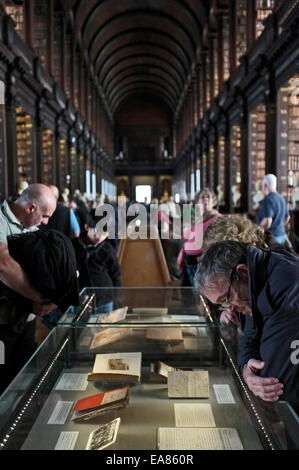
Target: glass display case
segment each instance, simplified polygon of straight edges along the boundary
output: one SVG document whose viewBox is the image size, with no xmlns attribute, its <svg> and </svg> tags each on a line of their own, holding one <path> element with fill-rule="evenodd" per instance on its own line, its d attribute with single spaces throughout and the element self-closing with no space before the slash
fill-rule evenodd
<svg viewBox="0 0 299 470">
<path fill-rule="evenodd" d="M 249 449 L 285 449 L 298 447 L 299 419 L 287 402 L 280 402 L 271 404 L 259 401 L 248 391 L 237 370 L 230 345 L 222 338 L 220 329 L 216 325 L 184 324 L 151 325 L 132 323 L 129 328 L 123 324 L 97 325 L 60 325 L 53 329 L 34 355 L 0 398 L 0 450 L 36 450 L 87 449 L 91 439 L 95 448 L 110 444 L 107 450 L 140 450 Z M 192 436 L 193 444 L 183 444 L 186 434 Z M 93 441 L 94 435 L 98 436 L 97 442 Z"/>
<path fill-rule="evenodd" d="M 197 295 L 193 288 L 171 287 L 122 287 L 118 288 L 85 288 L 80 293 L 79 307 L 70 307 L 61 318 L 59 322 L 60 325 L 110 323 L 114 321 L 121 321 L 122 324 L 130 323 L 157 324 L 185 323 L 208 324 L 217 322 L 217 319 L 210 310 L 203 299 Z"/>
</svg>

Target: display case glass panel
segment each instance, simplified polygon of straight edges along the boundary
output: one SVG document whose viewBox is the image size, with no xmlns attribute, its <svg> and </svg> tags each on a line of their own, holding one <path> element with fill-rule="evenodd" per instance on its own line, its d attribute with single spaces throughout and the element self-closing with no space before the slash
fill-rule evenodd
<svg viewBox="0 0 299 470">
<path fill-rule="evenodd" d="M 16 107 L 16 119 L 17 141 L 17 149 L 18 171 L 18 176 L 20 180 L 25 178 L 28 183 L 33 183 L 33 165 L 34 147 L 33 143 L 34 133 L 34 128 L 33 119 L 30 115 L 25 113 L 21 107 Z"/>
<path fill-rule="evenodd" d="M 53 164 L 54 158 L 54 136 L 52 131 L 48 129 L 44 129 L 42 135 L 42 166 L 43 174 L 42 179 L 43 183 L 48 185 L 53 184 L 54 172 Z"/>
<path fill-rule="evenodd" d="M 284 86 L 280 88 L 278 95 L 278 136 L 279 174 L 278 188 L 282 195 L 287 198 L 290 208 L 294 209 L 298 208 L 299 200 L 299 112 L 298 99 L 299 73 L 290 79 Z"/>
<path fill-rule="evenodd" d="M 256 39 L 260 36 L 264 29 L 264 21 L 272 12 L 275 6 L 275 0 L 256 0 Z"/>
<path fill-rule="evenodd" d="M 247 52 L 247 43 L 248 45 L 247 36 L 247 0 L 236 0 L 236 13 L 235 11 L 236 18 L 236 58 L 237 66 L 240 65 L 240 60 L 243 55 Z"/>
<path fill-rule="evenodd" d="M 70 307 L 61 318 L 59 324 L 71 324 L 76 323 L 85 324 L 89 323 L 93 324 L 109 322 L 114 318 L 123 324 L 130 323 L 143 323 L 147 324 L 156 323 L 171 323 L 175 322 L 188 323 L 217 323 L 217 319 L 213 318 L 206 306 L 206 302 L 191 288 L 169 287 L 147 287 L 95 288 L 88 287 L 83 289 L 80 293 L 80 305 L 77 307 Z"/>
<path fill-rule="evenodd" d="M 22 38 L 24 39 L 25 35 L 25 29 L 24 12 L 24 8 L 23 4 L 17 4 L 13 1 L 9 0 L 5 0 L 5 10 L 7 14 L 11 16 L 15 23 L 15 29 Z"/>
<path fill-rule="evenodd" d="M 230 142 L 231 156 L 231 162 L 232 184 L 232 197 L 233 207 L 237 209 L 240 207 L 241 199 L 241 165 L 241 129 L 239 125 L 234 125 L 231 130 L 231 138 Z"/>
<path fill-rule="evenodd" d="M 168 439 L 182 427 L 189 426 L 189 432 L 201 435 L 194 444 L 171 441 L 171 449 L 228 449 L 265 450 L 298 448 L 298 417 L 287 402 L 267 403 L 257 399 L 248 390 L 238 372 L 232 350 L 216 325 L 159 325 L 158 329 L 151 325 L 131 324 L 129 328 L 116 324 L 108 326 L 111 334 L 107 335 L 107 326 L 59 326 L 51 332 L 35 354 L 0 398 L 0 445 L 3 450 L 56 450 L 65 449 L 83 450 L 87 448 L 92 433 L 116 419 L 120 421 L 117 434 L 106 450 L 161 450 L 168 449 L 162 442 L 163 431 L 167 433 Z M 127 399 L 118 403 L 119 407 L 108 404 L 107 395 L 98 395 L 110 391 L 110 398 L 116 400 L 125 391 Z M 89 410 L 89 416 L 75 412 L 73 407 Z M 183 340 L 169 341 L 168 336 L 176 337 L 179 331 L 183 336 Z M 104 336 L 114 340 L 109 343 L 96 340 Z M 219 437 L 224 431 L 226 438 L 226 445 Z M 197 386 L 192 390 L 192 380 L 197 380 Z M 101 409 L 104 399 L 107 406 Z M 154 331 L 161 334 L 154 337 Z"/>
<path fill-rule="evenodd" d="M 255 205 L 254 199 L 256 196 L 258 191 L 262 192 L 262 181 L 266 171 L 266 109 L 265 105 L 261 104 L 250 112 L 249 119 L 249 161 L 250 169 L 249 173 L 250 177 L 250 196 L 251 204 Z"/>
</svg>

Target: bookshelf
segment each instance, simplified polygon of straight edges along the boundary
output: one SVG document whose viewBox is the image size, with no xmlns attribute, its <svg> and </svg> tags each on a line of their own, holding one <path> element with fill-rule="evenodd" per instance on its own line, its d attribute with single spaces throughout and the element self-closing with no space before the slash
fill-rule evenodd
<svg viewBox="0 0 299 470">
<path fill-rule="evenodd" d="M 43 183 L 48 185 L 53 183 L 53 173 L 54 167 L 53 169 L 54 153 L 54 141 L 53 132 L 48 129 L 44 129 L 42 135 L 42 179 Z"/>
<path fill-rule="evenodd" d="M 219 91 L 219 67 L 218 60 L 219 62 L 218 55 L 218 50 L 217 37 L 213 39 L 213 59 L 214 79 L 214 98 L 218 95 Z"/>
<path fill-rule="evenodd" d="M 263 23 L 266 18 L 271 14 L 275 6 L 275 0 L 256 0 L 256 29 L 255 27 L 256 33 L 256 39 L 260 36 L 264 29 L 264 25 Z"/>
<path fill-rule="evenodd" d="M 247 52 L 247 0 L 237 0 L 236 5 L 236 58 L 237 66 L 239 66 L 241 57 Z"/>
<path fill-rule="evenodd" d="M 65 139 L 61 139 L 59 140 L 60 158 L 60 178 L 61 189 L 62 189 L 67 186 L 68 163 L 67 152 L 67 146 L 66 141 Z"/>
<path fill-rule="evenodd" d="M 204 189 L 207 185 L 207 156 L 205 152 L 204 152 L 202 156 L 202 189 Z"/>
<path fill-rule="evenodd" d="M 199 119 L 203 119 L 204 111 L 204 92 L 203 73 L 203 69 L 202 67 L 200 71 L 199 84 Z"/>
<path fill-rule="evenodd" d="M 266 171 L 266 105 L 260 104 L 250 112 L 249 119 L 249 158 L 250 184 L 250 196 L 251 200 L 258 190 L 262 191 L 262 181 Z"/>
<path fill-rule="evenodd" d="M 77 151 L 76 147 L 72 145 L 70 149 L 70 158 L 71 170 L 70 168 L 71 184 L 73 189 L 77 189 Z"/>
<path fill-rule="evenodd" d="M 240 190 L 241 176 L 241 129 L 239 125 L 234 125 L 231 130 L 231 139 L 230 143 L 231 157 L 232 188 L 233 202 L 233 208 L 240 208 L 241 198 Z"/>
<path fill-rule="evenodd" d="M 47 68 L 47 55 L 48 33 L 49 14 L 48 9 L 48 3 L 43 0 L 35 0 L 34 3 L 34 47 L 36 55 L 40 58 L 42 65 Z"/>
<path fill-rule="evenodd" d="M 81 192 L 85 192 L 85 181 L 86 175 L 85 160 L 84 156 L 81 154 L 79 158 L 79 188 Z"/>
<path fill-rule="evenodd" d="M 75 68 L 73 80 L 74 88 L 74 104 L 76 109 L 78 110 L 79 108 L 79 85 L 80 65 L 81 63 L 79 53 L 77 53 L 75 57 Z"/>
<path fill-rule="evenodd" d="M 219 192 L 223 193 L 225 188 L 225 138 L 226 137 L 222 136 L 218 138 L 218 166 L 217 164 L 218 171 L 218 194 Z M 225 200 L 220 198 L 219 203 L 220 207 L 221 206 L 225 204 Z"/>
<path fill-rule="evenodd" d="M 64 90 L 68 99 L 71 100 L 72 98 L 72 92 L 71 79 L 73 67 L 72 66 L 72 38 L 69 32 L 66 36 L 66 53 L 65 57 L 66 63 L 65 72 L 66 74 L 64 84 L 65 82 L 65 90 Z"/>
<path fill-rule="evenodd" d="M 34 153 L 33 136 L 33 120 L 31 116 L 23 112 L 23 109 L 20 107 L 16 107 L 16 119 L 17 141 L 17 153 L 18 175 L 19 179 L 24 178 L 28 181 L 29 184 L 33 182 L 33 157 Z"/>
<path fill-rule="evenodd" d="M 299 107 L 298 98 L 299 78 L 299 73 L 288 81 L 285 86 L 281 87 L 278 94 L 278 127 L 278 151 L 280 156 L 279 179 L 279 190 L 284 197 L 286 197 L 291 209 L 296 209 L 296 201 L 294 201 L 295 194 L 298 194 L 299 178 Z"/>
<path fill-rule="evenodd" d="M 230 75 L 230 26 L 229 17 L 228 15 L 224 15 L 222 19 L 222 47 L 223 69 L 223 81 L 225 81 L 229 79 Z"/>
<path fill-rule="evenodd" d="M 10 0 L 6 0 L 5 3 L 5 9 L 7 14 L 11 16 L 15 23 L 15 29 L 18 33 L 23 39 L 25 38 L 25 34 L 24 13 L 24 8 L 23 4 L 16 4 L 12 1 Z"/>
<path fill-rule="evenodd" d="M 209 151 L 209 160 L 210 176 L 209 187 L 212 189 L 214 189 L 215 183 L 215 148 L 214 146 L 210 146 Z"/>
<path fill-rule="evenodd" d="M 57 83 L 61 84 L 61 64 L 62 42 L 62 30 L 61 13 L 59 12 L 55 12 L 54 15 L 54 23 L 53 52 L 53 74 L 54 78 Z"/>
<path fill-rule="evenodd" d="M 211 79 L 211 75 L 210 77 L 211 72 L 210 59 L 210 55 L 209 52 L 206 56 L 205 54 L 205 71 L 206 91 L 206 109 L 208 109 L 210 108 L 211 100 L 211 95 L 210 91 L 211 85 L 210 86 Z"/>
</svg>

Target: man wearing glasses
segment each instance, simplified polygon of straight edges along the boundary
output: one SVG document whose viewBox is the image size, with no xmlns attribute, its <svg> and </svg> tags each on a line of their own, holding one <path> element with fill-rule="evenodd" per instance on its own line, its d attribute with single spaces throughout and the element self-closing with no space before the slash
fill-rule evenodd
<svg viewBox="0 0 299 470">
<path fill-rule="evenodd" d="M 244 334 L 240 342 L 240 350 L 238 361 L 243 377 L 249 388 L 255 395 L 266 401 L 274 402 L 281 398 L 287 400 L 299 411 L 299 361 L 291 360 L 294 356 L 294 347 L 299 344 L 299 257 L 283 250 L 269 251 L 263 251 L 247 244 L 230 241 L 224 241 L 215 244 L 205 251 L 200 259 L 197 272 L 195 276 L 195 286 L 199 289 L 200 293 L 209 299 L 212 303 L 221 305 L 232 315 L 238 312 L 246 315 Z"/>
</svg>

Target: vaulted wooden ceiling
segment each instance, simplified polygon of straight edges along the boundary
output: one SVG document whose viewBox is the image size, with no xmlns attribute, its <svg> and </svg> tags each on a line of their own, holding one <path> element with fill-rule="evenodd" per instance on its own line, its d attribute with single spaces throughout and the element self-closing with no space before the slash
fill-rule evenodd
<svg viewBox="0 0 299 470">
<path fill-rule="evenodd" d="M 203 28 L 207 22 L 208 12 L 208 0 L 68 0 L 68 7 L 71 12 L 76 30 L 78 39 L 86 52 L 90 63 L 93 67 L 110 110 L 114 114 L 127 99 L 139 93 L 154 95 L 167 105 L 170 111 L 174 114 L 190 77 L 192 67 L 195 62 L 197 50 L 201 40 Z"/>
</svg>

